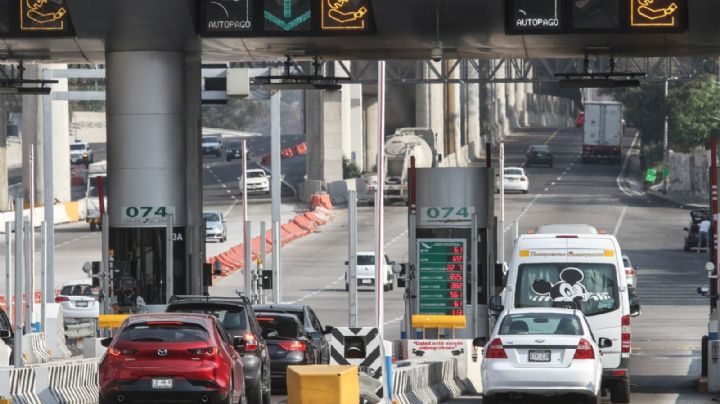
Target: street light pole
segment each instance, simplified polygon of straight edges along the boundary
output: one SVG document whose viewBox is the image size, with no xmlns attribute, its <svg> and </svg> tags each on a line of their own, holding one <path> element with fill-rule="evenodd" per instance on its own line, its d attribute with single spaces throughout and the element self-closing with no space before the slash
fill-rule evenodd
<svg viewBox="0 0 720 404">
<path fill-rule="evenodd" d="M 667 194 L 668 181 L 667 180 L 666 174 L 668 171 L 668 118 L 667 113 L 664 118 L 664 126 L 663 149 L 663 194 Z M 665 99 L 667 102 L 668 94 L 668 80 L 666 77 L 665 82 L 664 93 Z"/>
</svg>

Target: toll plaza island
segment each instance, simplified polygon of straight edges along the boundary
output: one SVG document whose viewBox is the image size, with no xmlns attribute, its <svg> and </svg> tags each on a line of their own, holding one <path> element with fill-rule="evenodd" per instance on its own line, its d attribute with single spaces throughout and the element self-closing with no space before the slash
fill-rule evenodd
<svg viewBox="0 0 720 404">
<path fill-rule="evenodd" d="M 270 403 L 703 403 L 716 399 L 719 392 L 717 142 L 720 101 L 720 4 L 712 0 L 507 0 L 467 1 L 419 0 L 5 0 L 0 3 L 0 211 L 0 401 L 28 403 L 128 403 L 133 402 Z"/>
</svg>

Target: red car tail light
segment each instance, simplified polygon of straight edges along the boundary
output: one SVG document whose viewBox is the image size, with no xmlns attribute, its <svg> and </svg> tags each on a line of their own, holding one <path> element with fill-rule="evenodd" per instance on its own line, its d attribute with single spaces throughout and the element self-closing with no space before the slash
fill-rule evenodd
<svg viewBox="0 0 720 404">
<path fill-rule="evenodd" d="M 591 344 L 585 339 L 581 338 L 577 347 L 573 360 L 578 359 L 582 360 L 583 359 L 594 359 L 595 357 L 593 348 Z"/>
<path fill-rule="evenodd" d="M 626 275 L 630 276 L 634 276 L 635 274 L 635 270 L 633 269 L 625 269 L 625 271 Z"/>
<path fill-rule="evenodd" d="M 128 348 L 115 348 L 111 347 L 109 348 L 108 349 L 108 353 L 111 357 L 115 357 L 131 355 L 137 352 L 137 350 L 136 349 Z"/>
<path fill-rule="evenodd" d="M 502 341 L 498 338 L 496 338 L 491 341 L 485 354 L 485 359 L 507 359 L 507 355 L 502 344 Z"/>
<path fill-rule="evenodd" d="M 217 347 L 207 347 L 203 348 L 199 348 L 189 349 L 187 351 L 193 355 L 198 355 L 198 356 L 202 355 L 208 357 L 213 357 L 218 354 L 219 351 Z"/>
<path fill-rule="evenodd" d="M 248 352 L 254 351 L 258 349 L 258 343 L 257 339 L 255 335 L 251 333 L 247 333 L 244 335 L 245 343 L 246 341 L 245 347 L 245 351 Z"/>
<path fill-rule="evenodd" d="M 631 347 L 631 339 L 630 318 L 629 314 L 622 317 L 621 324 L 621 353 L 630 353 Z"/>
<path fill-rule="evenodd" d="M 61 303 L 67 301 L 69 301 L 69 298 L 66 296 L 56 296 L 55 299 L 55 303 Z"/>
<path fill-rule="evenodd" d="M 305 352 L 306 350 L 306 346 L 305 342 L 299 341 L 282 341 L 277 344 L 281 347 L 281 348 L 287 351 L 294 351 Z"/>
</svg>

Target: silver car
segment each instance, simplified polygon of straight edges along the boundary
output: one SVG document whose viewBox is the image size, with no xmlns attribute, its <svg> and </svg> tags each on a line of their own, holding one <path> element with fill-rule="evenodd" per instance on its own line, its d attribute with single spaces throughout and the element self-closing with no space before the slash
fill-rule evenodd
<svg viewBox="0 0 720 404">
<path fill-rule="evenodd" d="M 205 223 L 206 241 L 212 240 L 220 242 L 225 242 L 227 238 L 227 234 L 226 221 L 222 213 L 217 211 L 203 212 L 203 219 Z"/>
<path fill-rule="evenodd" d="M 89 278 L 67 282 L 63 285 L 58 296 L 55 297 L 55 302 L 60 304 L 64 319 L 97 319 L 99 314 L 99 301 L 98 303 L 99 288 L 92 285 L 92 279 Z"/>
<path fill-rule="evenodd" d="M 523 394 L 549 396 L 573 394 L 578 399 L 565 402 L 598 404 L 600 399 L 601 380 L 603 371 L 599 348 L 613 345 L 610 339 L 602 338 L 596 343 L 583 313 L 575 310 L 554 308 L 529 308 L 505 311 L 500 316 L 485 348 L 481 366 L 482 382 L 484 390 L 483 404 L 497 404 L 500 394 Z M 478 346 L 486 342 L 483 338 L 477 338 L 473 343 Z"/>
</svg>

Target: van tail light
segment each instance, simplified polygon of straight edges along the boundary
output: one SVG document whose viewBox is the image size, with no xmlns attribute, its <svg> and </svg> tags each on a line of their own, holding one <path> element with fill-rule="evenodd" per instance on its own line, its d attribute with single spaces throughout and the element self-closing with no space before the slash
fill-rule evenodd
<svg viewBox="0 0 720 404">
<path fill-rule="evenodd" d="M 621 353 L 630 353 L 631 349 L 631 338 L 630 319 L 630 315 L 623 315 L 621 322 Z"/>
<path fill-rule="evenodd" d="M 66 296 L 56 296 L 55 299 L 55 303 L 61 303 L 67 301 L 69 301 L 69 298 Z"/>
<path fill-rule="evenodd" d="M 256 351 L 258 348 L 258 343 L 257 339 L 255 335 L 251 333 L 246 333 L 244 336 L 245 342 L 246 342 L 244 351 L 249 352 Z"/>
<path fill-rule="evenodd" d="M 507 355 L 502 344 L 502 341 L 498 338 L 496 338 L 491 341 L 485 354 L 485 359 L 507 359 Z"/>
<path fill-rule="evenodd" d="M 578 360 L 589 359 L 595 359 L 594 351 L 592 345 L 585 338 L 581 338 L 579 342 L 574 355 L 573 360 L 578 359 Z"/>
<path fill-rule="evenodd" d="M 209 358 L 213 358 L 217 355 L 219 351 L 217 347 L 211 346 L 213 347 L 211 347 L 188 349 L 188 352 L 193 355 L 200 356 L 204 356 Z"/>
<path fill-rule="evenodd" d="M 305 342 L 299 341 L 282 341 L 278 343 L 279 346 L 286 351 L 294 351 L 305 352 L 306 350 L 306 346 Z"/>
</svg>

